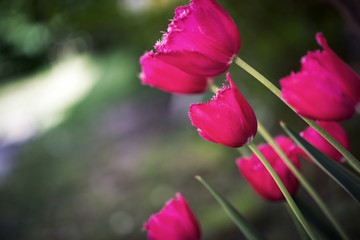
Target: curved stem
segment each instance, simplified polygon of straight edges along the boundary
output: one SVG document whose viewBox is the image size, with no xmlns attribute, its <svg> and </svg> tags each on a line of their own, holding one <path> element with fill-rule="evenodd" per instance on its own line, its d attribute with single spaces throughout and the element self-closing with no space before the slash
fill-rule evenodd
<svg viewBox="0 0 360 240">
<path fill-rule="evenodd" d="M 291 171 L 296 177 L 298 179 L 305 189 L 317 204 L 323 212 L 333 225 L 335 229 L 336 229 L 343 239 L 349 240 L 349 238 L 343 230 L 324 202 L 316 192 L 310 184 L 303 176 L 300 172 L 291 161 L 284 152 L 275 141 L 269 133 L 259 121 L 258 123 L 258 131 L 260 134 L 271 146 L 289 168 Z"/>
<path fill-rule="evenodd" d="M 299 115 L 302 119 L 312 127 L 322 136 L 333 146 L 347 159 L 349 163 L 354 169 L 360 173 L 360 162 L 344 147 L 328 133 L 322 128 L 314 121 L 304 118 Z M 280 90 L 272 83 L 266 78 L 248 64 L 238 57 L 236 57 L 234 62 L 259 81 L 264 85 L 271 91 L 287 105 L 291 109 L 296 113 L 295 109 L 285 102 L 281 95 Z"/>
<path fill-rule="evenodd" d="M 258 149 L 253 142 L 252 142 L 247 145 L 260 160 L 273 178 L 283 194 L 288 203 L 290 207 L 301 224 L 312 240 L 313 239 L 318 239 L 317 237 L 307 222 L 302 214 L 284 185 L 279 177 L 275 171 L 270 164 L 263 155 Z"/>
</svg>

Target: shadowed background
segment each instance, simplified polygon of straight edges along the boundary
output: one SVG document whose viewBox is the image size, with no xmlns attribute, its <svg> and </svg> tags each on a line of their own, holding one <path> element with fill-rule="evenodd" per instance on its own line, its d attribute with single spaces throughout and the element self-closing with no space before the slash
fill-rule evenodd
<svg viewBox="0 0 360 240">
<path fill-rule="evenodd" d="M 171 95 L 141 84 L 137 76 L 141 70 L 138 61 L 140 56 L 151 48 L 166 29 L 177 5 L 186 5 L 187 1 L 159 0 L 53 0 L 15 0 L 0 2 L 0 239 L 147 239 L 141 227 L 151 214 L 158 212 L 169 198 L 174 197 L 175 192 L 182 192 L 201 223 L 204 239 L 243 239 L 242 235 L 211 196 L 192 176 L 199 174 L 229 200 L 269 239 L 297 239 L 296 229 L 282 203 L 269 203 L 257 196 L 239 174 L 234 161 L 239 155 L 236 150 L 205 141 L 197 133 L 187 117 L 188 105 L 210 99 L 211 93 L 189 96 Z M 278 85 L 279 79 L 299 69 L 299 60 L 307 51 L 317 49 L 315 33 L 322 30 L 330 46 L 354 69 L 360 72 L 360 6 L 356 1 L 320 0 L 290 1 L 241 0 L 223 0 L 219 2 L 236 21 L 242 40 L 239 56 Z M 254 109 L 257 116 L 274 135 L 283 133 L 277 123 L 282 120 L 300 132 L 306 125 L 283 104 L 248 74 L 234 65 L 229 70 L 235 83 Z M 353 200 L 328 177 L 310 163 L 302 160 L 304 173 L 329 205 L 347 232 L 355 238 L 360 236 L 357 220 L 360 212 Z M 342 123 L 349 134 L 354 155 L 360 158 L 359 115 Z M 313 204 L 301 187 L 297 195 Z M 220 85 L 225 78 L 224 74 L 217 77 L 215 83 Z M 256 142 L 262 141 L 258 136 Z"/>
</svg>

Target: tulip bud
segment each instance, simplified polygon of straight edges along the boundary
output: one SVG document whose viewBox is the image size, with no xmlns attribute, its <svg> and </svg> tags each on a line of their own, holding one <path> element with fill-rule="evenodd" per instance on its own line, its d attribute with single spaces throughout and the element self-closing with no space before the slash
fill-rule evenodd
<svg viewBox="0 0 360 240">
<path fill-rule="evenodd" d="M 281 88 L 282 86 L 281 94 L 284 100 L 295 109 L 298 114 L 304 117 L 315 120 L 332 121 L 339 121 L 347 119 L 353 116 L 360 101 L 360 79 L 349 66 L 340 59 L 328 46 L 326 40 L 320 32 L 316 36 L 318 43 L 325 49 L 322 51 L 308 52 L 308 54 L 301 59 L 301 70 L 297 73 L 292 73 L 291 75 L 280 80 Z"/>
<path fill-rule="evenodd" d="M 248 157 L 237 158 L 236 163 L 242 175 L 249 183 L 258 194 L 267 200 L 272 201 L 279 201 L 285 199 L 280 189 L 268 171 L 256 155 L 254 154 Z M 280 157 L 269 144 L 263 144 L 258 146 L 260 151 L 268 161 L 275 171 L 291 195 L 294 196 L 298 188 L 298 181 Z M 275 137 L 276 142 L 296 167 L 300 170 L 300 164 L 298 156 L 298 147 L 289 138 L 282 136 Z"/>
<path fill-rule="evenodd" d="M 147 84 L 172 93 L 187 93 L 185 94 L 204 92 L 209 84 L 209 79 L 226 71 L 239 51 L 240 47 L 240 35 L 234 22 L 228 13 L 214 0 L 192 0 L 189 5 L 182 7 L 178 7 L 175 11 L 175 17 L 169 25 L 161 40 L 155 44 L 156 53 L 145 53 L 141 58 L 140 63 L 142 67 L 142 72 L 140 76 L 143 84 Z"/>
<path fill-rule="evenodd" d="M 190 4 L 184 7 L 178 7 L 175 11 L 175 16 L 173 20 L 169 25 L 167 31 L 161 40 L 155 46 L 156 51 L 161 55 L 163 60 L 187 72 L 197 75 L 213 76 L 218 75 L 226 71 L 239 51 L 240 47 L 240 36 L 237 28 L 233 20 L 227 12 L 214 0 L 193 0 Z"/>
<path fill-rule="evenodd" d="M 231 79 L 228 72 L 226 81 L 230 82 L 229 88 L 224 85 L 217 93 L 209 103 L 191 104 L 190 109 L 189 116 L 192 122 L 192 125 L 198 128 L 199 135 L 203 137 L 206 140 L 213 142 L 222 144 L 230 147 L 237 148 L 251 142 L 257 131 L 257 120 L 254 112 L 249 104 L 237 88 Z"/>
<path fill-rule="evenodd" d="M 200 228 L 197 220 L 188 205 L 186 201 L 180 193 L 176 194 L 177 199 L 171 199 L 167 202 L 165 206 L 159 213 L 152 215 L 144 227 L 148 232 L 148 239 L 151 240 L 199 240 L 201 236 Z"/>
</svg>

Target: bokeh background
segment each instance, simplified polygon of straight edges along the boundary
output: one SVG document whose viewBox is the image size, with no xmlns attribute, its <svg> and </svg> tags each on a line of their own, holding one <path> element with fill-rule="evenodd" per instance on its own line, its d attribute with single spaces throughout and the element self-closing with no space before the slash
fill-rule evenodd
<svg viewBox="0 0 360 240">
<path fill-rule="evenodd" d="M 167 200 L 179 191 L 185 196 L 201 223 L 204 239 L 245 239 L 206 190 L 192 176 L 199 174 L 232 203 L 269 239 L 299 239 L 296 229 L 283 203 L 269 203 L 257 196 L 239 174 L 234 161 L 240 155 L 236 150 L 205 141 L 199 136 L 187 117 L 189 104 L 210 99 L 212 93 L 192 96 L 171 95 L 141 84 L 137 76 L 141 70 L 138 62 L 141 55 L 152 47 L 166 29 L 176 6 L 188 4 L 179 0 L 20 0 L 4 1 L 0 2 L 0 239 L 58 240 L 89 239 L 147 239 L 141 227 L 151 214 L 158 212 Z M 315 39 L 315 32 L 322 31 L 333 49 L 356 70 L 360 73 L 360 6 L 357 0 L 308 0 L 298 1 L 280 0 L 276 1 L 258 0 L 218 0 L 235 20 L 242 38 L 242 45 L 239 55 L 278 85 L 278 80 L 299 68 L 299 60 L 307 51 L 318 49 Z M 302 121 L 254 79 L 238 67 L 232 65 L 230 69 L 233 79 L 253 107 L 257 116 L 274 135 L 283 134 L 278 123 L 281 119 L 300 132 L 306 126 Z M 323 197 L 348 233 L 355 239 L 360 239 L 359 208 L 349 196 L 315 166 L 302 160 L 303 172 Z M 342 123 L 350 135 L 353 154 L 360 158 L 360 115 Z M 301 188 L 297 195 L 310 204 L 315 205 Z M 219 86 L 225 78 L 224 74 L 215 79 Z M 257 136 L 256 142 L 263 141 Z"/>
</svg>

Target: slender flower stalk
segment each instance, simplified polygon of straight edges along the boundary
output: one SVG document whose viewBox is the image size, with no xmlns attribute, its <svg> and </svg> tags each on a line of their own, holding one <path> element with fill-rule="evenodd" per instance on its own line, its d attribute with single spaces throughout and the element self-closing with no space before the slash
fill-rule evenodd
<svg viewBox="0 0 360 240">
<path fill-rule="evenodd" d="M 247 145 L 260 160 L 262 163 L 266 168 L 277 184 L 295 215 L 303 227 L 310 237 L 312 239 L 318 239 L 318 238 L 313 230 L 312 230 L 302 214 L 291 196 L 277 174 L 273 168 L 263 155 L 255 145 L 253 142 L 252 142 Z"/>
<path fill-rule="evenodd" d="M 217 94 L 217 91 L 221 89 L 214 84 L 211 84 L 209 87 L 213 93 Z"/>
<path fill-rule="evenodd" d="M 286 209 L 291 217 L 292 220 L 299 234 L 301 240 L 307 240 L 308 238 L 307 234 L 297 219 L 297 218 L 292 210 L 289 206 L 288 204 L 285 204 Z"/>
<path fill-rule="evenodd" d="M 236 65 L 237 65 L 243 69 L 259 81 L 264 85 L 279 98 L 283 101 L 285 101 L 281 98 L 281 94 L 279 89 L 271 82 L 265 77 L 248 64 L 243 60 L 237 56 L 234 61 Z M 292 107 L 288 105 L 291 109 Z"/>
<path fill-rule="evenodd" d="M 313 199 L 318 205 L 325 215 L 330 221 L 333 225 L 334 227 L 342 237 L 344 239 L 349 240 L 349 238 L 343 230 L 324 202 L 316 192 L 310 184 L 303 176 L 300 172 L 286 155 L 284 152 L 278 145 L 269 133 L 262 124 L 258 121 L 258 131 L 263 138 L 272 146 L 275 151 L 281 158 L 288 167 L 303 186 L 305 189 Z"/>
<path fill-rule="evenodd" d="M 354 169 L 360 173 L 360 162 L 345 148 L 329 134 L 314 121 L 304 118 L 299 115 L 306 123 L 312 127 L 321 135 L 333 146 L 347 159 L 349 163 Z M 259 81 L 264 85 L 280 99 L 290 108 L 295 112 L 296 112 L 294 108 L 287 104 L 281 96 L 280 91 L 278 88 L 265 77 L 244 61 L 237 56 L 234 61 L 238 66 L 242 68 L 251 75 Z"/>
</svg>

